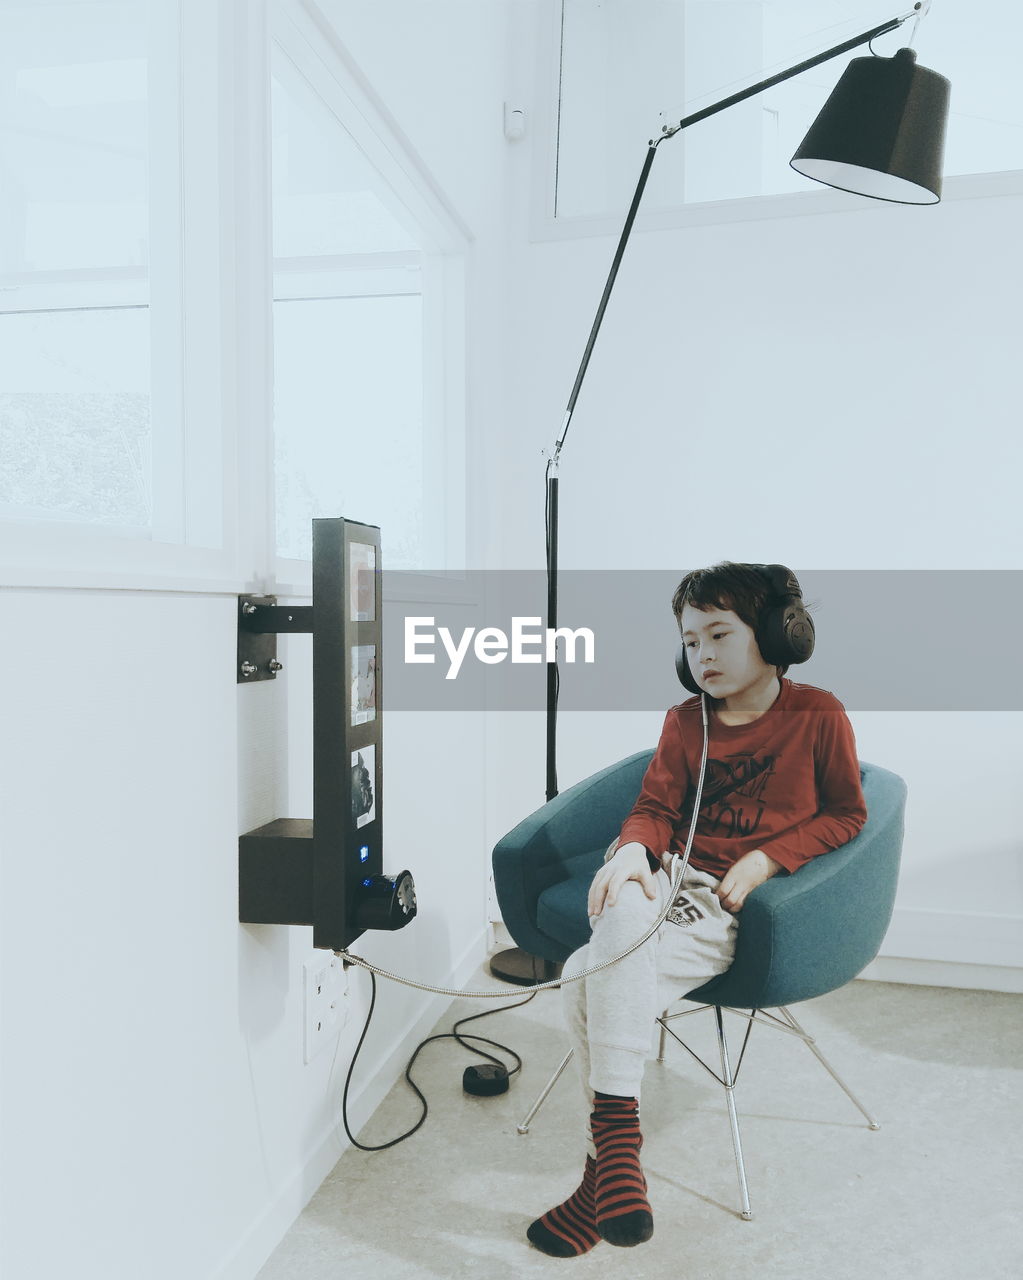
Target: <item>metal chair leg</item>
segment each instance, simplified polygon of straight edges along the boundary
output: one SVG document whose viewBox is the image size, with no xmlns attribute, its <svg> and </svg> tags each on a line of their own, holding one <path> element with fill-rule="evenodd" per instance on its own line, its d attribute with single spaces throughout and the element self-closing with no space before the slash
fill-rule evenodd
<svg viewBox="0 0 1023 1280">
<path fill-rule="evenodd" d="M 722 1072 L 722 1083 L 725 1089 L 738 1180 L 742 1205 L 741 1215 L 743 1219 L 750 1220 L 753 1216 L 750 1204 L 746 1179 L 737 1114 L 734 1099 L 734 1079 L 731 1069 L 723 1026 L 722 1009 L 715 1005 L 715 1013 Z"/>
<path fill-rule="evenodd" d="M 741 1201 L 741 1218 L 751 1220 L 753 1216 L 749 1198 L 737 1111 L 734 1098 L 735 1080 L 724 1030 L 723 1012 L 735 1013 L 739 1011 L 714 1006 L 721 1070 L 720 1077 L 673 1032 L 667 1029 L 668 1010 L 663 1013 L 660 1021 L 660 1039 L 658 1060 L 664 1062 L 666 1037 L 669 1033 L 724 1086 Z M 840 1077 L 818 1048 L 813 1037 L 807 1034 L 786 1007 L 778 1006 L 777 1010 L 787 1026 L 776 1018 L 767 1020 L 766 1025 L 796 1036 L 804 1041 L 823 1066 L 865 1117 L 871 1130 L 879 1130 L 879 1124 Z M 519 1134 L 528 1134 L 530 1125 L 572 1059 L 574 1051 L 570 1049 L 557 1068 L 518 1127 Z M 747 1037 L 754 1021 L 762 1021 L 754 1009 L 750 1015 L 741 1015 L 748 1020 Z M 690 1012 L 702 1012 L 708 1007 Z"/>
<path fill-rule="evenodd" d="M 551 1092 L 568 1065 L 573 1055 L 574 1050 L 570 1049 L 565 1056 L 523 1120 L 517 1127 L 517 1131 L 521 1134 L 527 1134 L 532 1121 Z"/>
<path fill-rule="evenodd" d="M 867 1110 L 830 1064 L 818 1048 L 814 1039 L 805 1032 L 787 1008 L 779 1006 L 779 1011 L 804 1041 L 827 1071 L 846 1094 L 867 1120 L 870 1129 L 876 1131 L 880 1129 L 880 1124 Z"/>
</svg>

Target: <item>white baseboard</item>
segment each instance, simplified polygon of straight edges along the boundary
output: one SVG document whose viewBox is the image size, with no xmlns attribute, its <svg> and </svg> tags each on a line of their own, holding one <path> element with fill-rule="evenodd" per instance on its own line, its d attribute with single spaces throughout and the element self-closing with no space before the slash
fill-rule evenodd
<svg viewBox="0 0 1023 1280">
<path fill-rule="evenodd" d="M 1023 994 L 1023 918 L 1018 915 L 907 908 L 896 908 L 879 955 L 860 976 L 869 980 Z"/>
<path fill-rule="evenodd" d="M 976 965 L 880 956 L 859 975 L 859 979 L 914 985 L 922 985 L 954 989 L 977 990 L 1023 994 L 1023 968 Z"/>
<path fill-rule="evenodd" d="M 1017 914 L 984 913 L 897 907 L 880 951 L 880 958 L 931 962 L 949 966 L 972 966 L 1023 971 L 1023 918 Z"/>
<path fill-rule="evenodd" d="M 253 1280 L 343 1154 L 351 1145 L 340 1121 L 325 1133 L 304 1166 L 281 1188 L 241 1239 L 229 1258 L 212 1273 L 211 1280 Z M 354 1133 L 359 1131 L 404 1071 L 409 1058 L 417 1045 L 426 1037 L 451 1002 L 451 997 L 435 995 L 428 998 L 417 1021 L 399 1034 L 381 1062 L 366 1070 L 367 1082 L 348 1102 L 349 1122 Z M 491 932 L 488 926 L 483 930 L 453 967 L 445 982 L 454 990 L 462 988 L 485 959 Z"/>
</svg>

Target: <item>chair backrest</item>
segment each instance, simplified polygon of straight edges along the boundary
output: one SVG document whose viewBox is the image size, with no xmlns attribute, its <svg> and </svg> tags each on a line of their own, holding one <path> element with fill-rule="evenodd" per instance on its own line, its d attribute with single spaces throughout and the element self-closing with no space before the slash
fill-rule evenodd
<svg viewBox="0 0 1023 1280">
<path fill-rule="evenodd" d="M 588 939 L 590 929 L 585 907 L 588 886 L 607 847 L 634 804 L 653 751 L 646 750 L 625 758 L 574 785 L 521 821 L 493 849 L 494 885 L 504 924 L 519 948 L 553 962 L 562 962 Z M 560 889 L 567 897 L 563 910 L 558 908 L 554 922 L 539 922 L 546 905 L 555 908 L 549 897 Z"/>
<path fill-rule="evenodd" d="M 750 895 L 742 909 L 735 960 L 728 972 L 690 995 L 692 999 L 744 1008 L 770 1008 L 806 1000 L 838 988 L 858 975 L 876 957 L 892 917 L 903 837 L 906 787 L 900 776 L 861 761 L 861 777 L 869 817 L 858 835 L 845 845 L 813 859 L 793 874 L 773 877 Z"/>
</svg>

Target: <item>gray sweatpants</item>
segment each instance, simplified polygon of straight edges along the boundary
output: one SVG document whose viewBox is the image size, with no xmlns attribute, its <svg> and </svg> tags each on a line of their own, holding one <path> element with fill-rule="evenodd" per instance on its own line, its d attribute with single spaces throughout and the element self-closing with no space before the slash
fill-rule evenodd
<svg viewBox="0 0 1023 1280">
<path fill-rule="evenodd" d="M 638 1098 L 646 1059 L 649 1055 L 656 1016 L 676 1000 L 729 968 L 734 956 L 738 919 L 725 910 L 712 890 L 719 882 L 713 875 L 689 867 L 685 873 L 668 918 L 653 938 L 621 962 L 579 981 L 564 983 L 566 979 L 622 952 L 645 933 L 664 907 L 670 884 L 666 872 L 656 873 L 657 901 L 648 899 L 637 881 L 625 883 L 615 905 L 591 920 L 593 929 L 589 944 L 572 954 L 564 965 L 562 992 L 563 1008 L 589 1112 L 593 1102 L 593 1091 Z"/>
</svg>

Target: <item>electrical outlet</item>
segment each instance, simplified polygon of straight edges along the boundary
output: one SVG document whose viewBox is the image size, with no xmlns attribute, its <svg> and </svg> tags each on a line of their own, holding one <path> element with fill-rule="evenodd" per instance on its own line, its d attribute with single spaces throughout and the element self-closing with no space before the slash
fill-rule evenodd
<svg viewBox="0 0 1023 1280">
<path fill-rule="evenodd" d="M 307 1064 L 328 1045 L 332 1045 L 346 1022 L 348 1014 L 347 989 L 347 976 L 342 960 L 334 955 L 306 962 L 303 967 L 305 991 L 304 1008 L 305 1017 L 304 1060 Z"/>
</svg>

